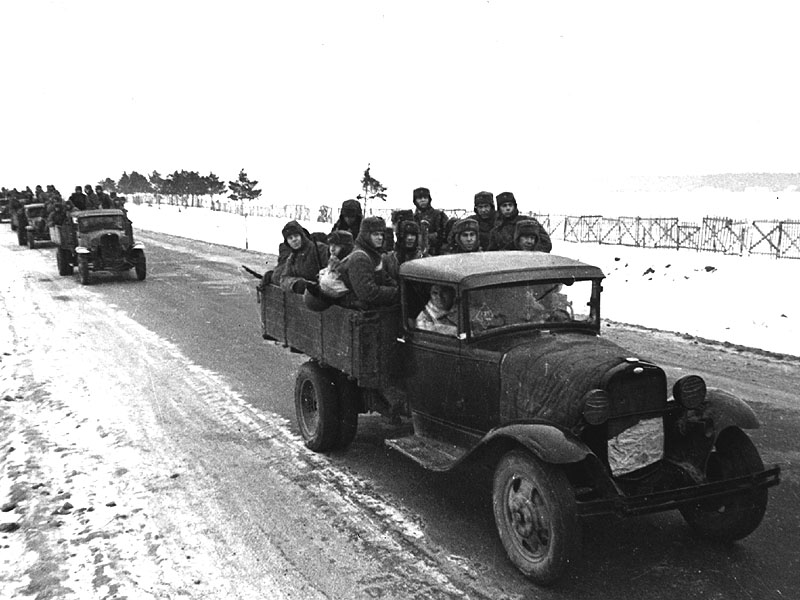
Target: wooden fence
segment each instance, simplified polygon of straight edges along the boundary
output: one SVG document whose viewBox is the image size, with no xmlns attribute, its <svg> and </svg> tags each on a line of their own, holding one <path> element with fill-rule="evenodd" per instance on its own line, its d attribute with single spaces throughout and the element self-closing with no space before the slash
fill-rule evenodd
<svg viewBox="0 0 800 600">
<path fill-rule="evenodd" d="M 800 220 L 740 220 L 723 217 L 704 217 L 701 222 L 684 222 L 677 218 L 618 217 L 612 218 L 596 215 L 572 216 L 528 213 L 542 224 L 554 240 L 651 248 L 686 249 L 737 255 L 769 255 L 779 258 L 800 259 Z M 227 199 L 211 200 L 204 197 L 196 200 L 198 206 L 241 215 L 269 217 L 331 223 L 338 217 L 338 207 L 320 206 L 314 215 L 309 207 L 299 204 L 273 205 L 257 201 L 245 204 Z M 187 201 L 168 197 L 157 199 L 150 195 L 134 195 L 133 202 L 176 204 L 187 207 Z M 377 208 L 369 210 L 372 215 L 382 217 L 390 224 L 393 209 Z M 444 209 L 448 217 L 461 218 L 469 214 L 466 209 Z"/>
</svg>

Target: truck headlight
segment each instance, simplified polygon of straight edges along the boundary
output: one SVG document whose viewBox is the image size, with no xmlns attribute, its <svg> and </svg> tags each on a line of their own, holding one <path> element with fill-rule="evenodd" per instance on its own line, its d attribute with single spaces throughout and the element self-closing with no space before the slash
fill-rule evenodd
<svg viewBox="0 0 800 600">
<path fill-rule="evenodd" d="M 681 378 L 673 385 L 673 396 L 684 407 L 690 409 L 696 409 L 700 407 L 705 400 L 707 388 L 705 382 L 700 376 L 694 375 L 689 375 Z"/>
<path fill-rule="evenodd" d="M 585 394 L 584 399 L 584 404 L 583 415 L 587 423 L 591 425 L 599 425 L 608 420 L 610 409 L 610 400 L 608 395 L 604 390 L 598 389 L 592 389 Z"/>
</svg>

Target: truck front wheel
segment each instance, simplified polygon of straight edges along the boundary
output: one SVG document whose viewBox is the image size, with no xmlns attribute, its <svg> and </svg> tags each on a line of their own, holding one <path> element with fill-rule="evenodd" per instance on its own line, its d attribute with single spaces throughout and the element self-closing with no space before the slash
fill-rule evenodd
<svg viewBox="0 0 800 600">
<path fill-rule="evenodd" d="M 79 255 L 77 260 L 80 282 L 83 285 L 88 285 L 90 281 L 89 262 L 87 256 Z"/>
<path fill-rule="evenodd" d="M 555 466 L 542 462 L 527 452 L 519 450 L 507 453 L 500 461 L 495 472 L 493 490 L 493 507 L 496 524 L 500 538 L 510 559 L 523 574 L 540 585 L 549 585 L 562 576 L 567 568 L 573 566 L 580 554 L 581 540 L 574 492 L 563 470 Z"/>
<path fill-rule="evenodd" d="M 73 267 L 71 263 L 71 256 L 69 251 L 59 247 L 56 251 L 56 255 L 58 271 L 60 276 L 65 276 L 72 275 L 73 271 Z"/>
<path fill-rule="evenodd" d="M 766 489 L 758 489 L 746 494 L 722 501 L 712 500 L 681 507 L 680 512 L 686 521 L 699 536 L 729 542 L 741 539 L 753 532 L 761 523 L 767 507 L 768 493 Z M 746 433 L 737 428 L 730 428 L 721 433 L 716 442 L 714 450 L 708 457 L 706 469 L 706 477 L 709 482 L 748 475 L 762 471 L 764 466 L 757 449 Z"/>
<path fill-rule="evenodd" d="M 27 231 L 24 226 L 19 226 L 17 229 L 18 246 L 23 246 L 27 244 Z"/>
<path fill-rule="evenodd" d="M 335 447 L 339 437 L 339 404 L 336 388 L 333 379 L 328 371 L 315 362 L 311 361 L 302 364 L 297 375 L 295 389 L 295 403 L 296 413 L 299 429 L 307 447 L 315 452 L 324 452 Z"/>
</svg>

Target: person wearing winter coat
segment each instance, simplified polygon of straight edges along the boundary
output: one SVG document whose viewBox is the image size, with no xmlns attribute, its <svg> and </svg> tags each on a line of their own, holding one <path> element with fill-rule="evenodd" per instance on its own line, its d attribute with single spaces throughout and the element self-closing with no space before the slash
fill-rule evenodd
<svg viewBox="0 0 800 600">
<path fill-rule="evenodd" d="M 280 286 L 283 290 L 302 294 L 310 282 L 317 282 L 318 272 L 327 265 L 329 256 L 328 246 L 323 243 L 313 241 L 306 231 L 297 221 L 293 220 L 286 224 L 282 231 L 285 243 L 289 246 L 290 252 L 280 277 Z"/>
<path fill-rule="evenodd" d="M 545 251 L 539 236 L 541 225 L 536 221 L 532 219 L 524 219 L 516 222 L 514 233 L 514 249 L 525 251 Z"/>
<path fill-rule="evenodd" d="M 397 238 L 392 251 L 384 255 L 384 264 L 389 274 L 395 281 L 399 281 L 399 269 L 400 265 L 407 261 L 425 257 L 427 255 L 420 247 L 420 228 L 417 222 L 412 220 L 403 220 L 397 226 Z"/>
<path fill-rule="evenodd" d="M 414 214 L 414 220 L 419 223 L 421 228 L 425 227 L 427 231 L 427 247 L 422 248 L 430 255 L 433 256 L 440 254 L 441 248 L 446 240 L 445 231 L 445 225 L 447 221 L 447 216 L 443 211 L 433 208 L 431 204 L 432 200 L 428 188 L 420 187 L 413 190 L 413 201 L 416 207 Z"/>
<path fill-rule="evenodd" d="M 498 217 L 495 227 L 491 230 L 490 235 L 488 250 L 514 250 L 514 234 L 516 223 L 522 220 L 532 220 L 536 224 L 540 251 L 550 252 L 552 245 L 549 235 L 539 222 L 531 217 L 519 214 L 516 200 L 512 192 L 503 192 L 496 197 L 497 203 Z"/>
<path fill-rule="evenodd" d="M 87 197 L 84 193 L 80 185 L 75 187 L 75 191 L 69 196 L 68 201 L 68 208 L 73 208 L 78 211 L 87 210 Z"/>
<path fill-rule="evenodd" d="M 476 220 L 479 226 L 479 232 L 480 248 L 485 251 L 489 246 L 490 233 L 495 225 L 497 216 L 494 205 L 494 197 L 492 193 L 487 191 L 482 191 L 475 194 L 474 199 L 474 208 L 475 212 L 470 218 Z"/>
<path fill-rule="evenodd" d="M 480 236 L 479 223 L 472 217 L 460 219 L 453 225 L 450 236 L 450 253 L 454 254 L 480 251 Z"/>
<path fill-rule="evenodd" d="M 457 332 L 458 318 L 458 307 L 454 287 L 433 284 L 431 288 L 429 301 L 418 315 L 415 322 L 416 328 L 455 336 Z"/>
<path fill-rule="evenodd" d="M 354 199 L 350 199 L 343 202 L 340 210 L 340 214 L 338 219 L 334 225 L 332 231 L 343 230 L 350 232 L 354 239 L 358 236 L 361 222 L 363 218 L 362 208 L 360 202 Z"/>
<path fill-rule="evenodd" d="M 385 220 L 379 217 L 367 217 L 362 220 L 360 230 L 354 244 L 354 249 L 339 265 L 340 277 L 349 290 L 342 300 L 341 305 L 351 308 L 365 309 L 396 304 L 399 300 L 399 292 L 397 284 L 389 275 L 382 259 L 382 252 L 386 230 Z"/>
</svg>

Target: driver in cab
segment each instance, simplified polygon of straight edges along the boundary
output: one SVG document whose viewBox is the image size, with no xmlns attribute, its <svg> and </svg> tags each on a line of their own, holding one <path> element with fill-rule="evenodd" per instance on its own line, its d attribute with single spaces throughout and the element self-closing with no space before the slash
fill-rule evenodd
<svg viewBox="0 0 800 600">
<path fill-rule="evenodd" d="M 417 317 L 415 324 L 417 329 L 432 331 L 453 336 L 457 336 L 458 312 L 458 306 L 454 287 L 435 284 L 431 286 L 429 300 Z"/>
</svg>

